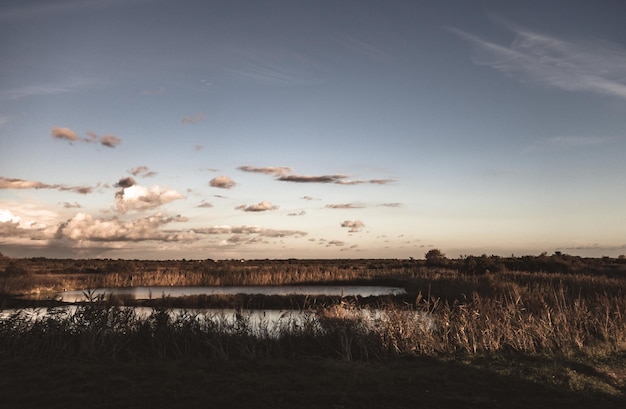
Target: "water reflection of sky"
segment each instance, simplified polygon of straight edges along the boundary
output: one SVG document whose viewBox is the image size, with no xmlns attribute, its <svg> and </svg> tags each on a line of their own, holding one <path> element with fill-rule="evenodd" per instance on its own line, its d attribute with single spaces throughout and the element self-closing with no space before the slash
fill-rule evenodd
<svg viewBox="0 0 626 409">
<path fill-rule="evenodd" d="M 335 296 L 344 296 L 349 297 L 360 296 L 364 297 L 402 294 L 406 291 L 400 287 L 374 286 L 328 286 L 209 286 L 195 287 L 191 286 L 181 287 L 140 287 L 118 288 L 102 288 L 89 291 L 91 296 L 107 295 L 126 296 L 136 299 L 151 299 L 163 297 L 177 297 L 199 295 L 216 295 L 255 294 L 284 296 L 288 295 Z M 79 290 L 60 293 L 56 296 L 66 302 L 86 301 L 87 297 L 87 291 Z"/>
</svg>

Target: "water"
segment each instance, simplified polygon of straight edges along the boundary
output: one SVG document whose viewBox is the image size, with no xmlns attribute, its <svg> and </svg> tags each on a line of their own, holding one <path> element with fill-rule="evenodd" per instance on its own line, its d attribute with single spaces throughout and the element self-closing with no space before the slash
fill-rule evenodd
<svg viewBox="0 0 626 409">
<path fill-rule="evenodd" d="M 254 294 L 283 296 L 290 295 L 331 296 L 344 296 L 348 297 L 359 296 L 363 297 L 405 294 L 405 289 L 398 287 L 376 286 L 335 286 L 320 285 L 316 286 L 195 286 L 173 287 L 158 286 L 150 287 L 102 288 L 90 290 L 89 294 L 93 296 L 108 295 L 125 296 L 138 300 L 144 300 L 165 297 L 177 297 L 199 295 L 226 295 L 245 294 L 250 295 Z M 87 292 L 82 290 L 70 291 L 55 294 L 55 298 L 67 302 L 78 302 L 87 300 Z"/>
<path fill-rule="evenodd" d="M 181 320 L 197 320 L 204 323 L 211 321 L 226 331 L 231 331 L 239 325 L 244 324 L 251 335 L 264 335 L 275 336 L 283 329 L 287 330 L 312 324 L 312 320 L 317 320 L 321 319 L 319 312 L 306 310 L 247 310 L 225 309 L 187 309 L 174 308 L 166 310 L 172 321 Z M 32 322 L 45 320 L 53 318 L 57 320 L 73 322 L 72 318 L 81 307 L 74 305 L 52 308 L 33 308 L 0 310 L 0 321 L 16 318 L 19 313 L 19 319 Z M 332 317 L 347 319 L 358 319 L 372 330 L 389 319 L 388 311 L 381 309 L 345 309 L 340 306 L 330 311 Z M 426 313 L 415 311 L 403 311 L 400 313 L 417 325 L 425 325 L 431 329 L 435 328 L 433 317 Z M 135 317 L 140 320 L 147 319 L 156 311 L 148 307 L 118 307 L 123 310 L 133 310 Z M 397 320 L 397 311 L 394 315 Z"/>
</svg>

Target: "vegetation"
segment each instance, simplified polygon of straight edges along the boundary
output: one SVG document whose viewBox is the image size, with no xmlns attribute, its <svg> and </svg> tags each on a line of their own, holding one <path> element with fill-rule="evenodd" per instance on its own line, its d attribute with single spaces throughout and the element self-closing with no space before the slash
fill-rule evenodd
<svg viewBox="0 0 626 409">
<path fill-rule="evenodd" d="M 626 400 L 626 262 L 622 259 L 584 259 L 560 254 L 518 258 L 472 257 L 450 260 L 440 252 L 425 260 L 302 260 L 132 262 L 128 268 L 124 261 L 22 260 L 4 260 L 0 284 L 5 293 L 4 302 L 8 306 L 22 290 L 27 293 L 43 283 L 53 289 L 61 285 L 114 286 L 114 282 L 134 285 L 193 284 L 252 284 L 350 282 L 403 285 L 407 295 L 376 298 L 321 297 L 317 299 L 228 296 L 200 296 L 177 299 L 159 298 L 143 304 L 147 312 L 125 307 L 133 300 L 96 296 L 86 290 L 89 300 L 71 307 L 51 307 L 46 314 L 19 309 L 0 318 L 0 361 L 18 363 L 27 369 L 29 362 L 44 362 L 62 372 L 69 361 L 80 371 L 86 371 L 82 363 L 126 368 L 127 362 L 148 369 L 157 362 L 165 373 L 175 367 L 193 368 L 199 379 L 216 379 L 207 368 L 216 367 L 225 373 L 238 366 L 262 378 L 253 380 L 241 374 L 236 378 L 259 391 L 259 399 L 274 407 L 292 407 L 294 398 L 284 389 L 275 398 L 261 392 L 275 387 L 278 374 L 289 373 L 289 382 L 307 382 L 330 394 L 309 407 L 413 407 L 420 402 L 433 406 L 437 402 L 466 407 L 515 406 L 509 399 L 515 394 L 521 407 L 542 402 L 549 407 L 622 406 Z M 323 373 L 333 380 L 349 375 L 354 382 L 336 381 L 344 389 L 356 393 L 357 387 L 373 388 L 379 383 L 400 394 L 417 386 L 436 395 L 402 401 L 381 391 L 388 401 L 350 400 L 331 387 Z M 256 320 L 245 308 L 274 306 L 284 308 L 284 301 L 304 310 L 301 315 L 284 317 L 276 326 L 265 319 Z M 208 306 L 237 307 L 234 317 L 222 312 L 196 310 Z M 437 390 L 437 384 L 446 381 L 454 385 L 455 391 Z M 535 397 L 513 392 L 522 386 L 536 393 Z M 256 399 L 242 400 L 240 407 L 250 407 Z M 306 380 L 298 371 L 311 371 Z"/>
</svg>

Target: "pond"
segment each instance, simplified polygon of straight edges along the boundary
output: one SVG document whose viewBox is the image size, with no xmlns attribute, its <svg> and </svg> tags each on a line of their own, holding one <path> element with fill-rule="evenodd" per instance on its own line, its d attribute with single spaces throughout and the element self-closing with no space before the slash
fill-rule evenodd
<svg viewBox="0 0 626 409">
<path fill-rule="evenodd" d="M 171 287 L 163 286 L 141 287 L 101 288 L 88 291 L 91 296 L 109 295 L 124 296 L 139 300 L 144 300 L 164 297 L 178 297 L 200 295 L 230 295 L 241 294 L 252 295 L 256 294 L 285 296 L 290 295 L 333 296 L 341 296 L 350 297 L 359 296 L 364 297 L 406 294 L 404 288 L 383 286 L 339 286 L 318 285 L 314 286 L 191 286 Z M 78 302 L 87 300 L 87 291 L 80 290 L 57 293 L 54 298 L 67 302 Z"/>
</svg>

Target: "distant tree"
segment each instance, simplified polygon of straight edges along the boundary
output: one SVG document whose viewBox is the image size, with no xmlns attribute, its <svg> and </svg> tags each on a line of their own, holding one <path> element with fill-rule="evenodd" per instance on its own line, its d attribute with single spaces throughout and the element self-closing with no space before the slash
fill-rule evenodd
<svg viewBox="0 0 626 409">
<path fill-rule="evenodd" d="M 426 264 L 429 266 L 444 266 L 447 262 L 446 256 L 441 250 L 437 249 L 431 249 L 425 254 Z"/>
</svg>

